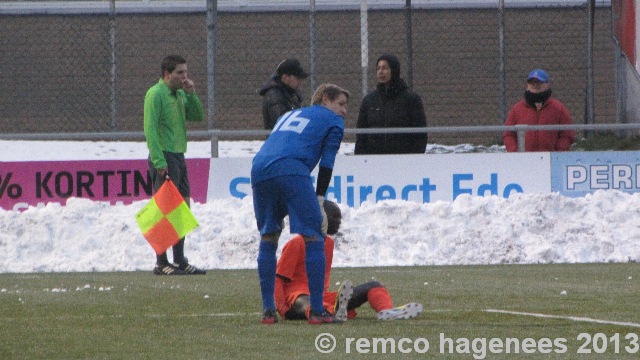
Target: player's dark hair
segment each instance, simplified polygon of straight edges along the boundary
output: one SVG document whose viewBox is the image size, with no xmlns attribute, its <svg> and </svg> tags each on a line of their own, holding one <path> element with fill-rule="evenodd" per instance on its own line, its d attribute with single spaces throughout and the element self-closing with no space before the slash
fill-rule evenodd
<svg viewBox="0 0 640 360">
<path fill-rule="evenodd" d="M 162 60 L 161 65 L 161 73 L 163 77 L 165 72 L 166 71 L 170 73 L 174 71 L 178 64 L 186 64 L 186 60 L 182 57 L 178 55 L 169 55 Z"/>
<path fill-rule="evenodd" d="M 325 212 L 327 216 L 328 225 L 328 229 L 327 233 L 330 235 L 334 235 L 338 231 L 341 224 L 342 215 L 339 207 L 336 203 L 326 199 L 323 203 L 323 207 Z"/>
</svg>

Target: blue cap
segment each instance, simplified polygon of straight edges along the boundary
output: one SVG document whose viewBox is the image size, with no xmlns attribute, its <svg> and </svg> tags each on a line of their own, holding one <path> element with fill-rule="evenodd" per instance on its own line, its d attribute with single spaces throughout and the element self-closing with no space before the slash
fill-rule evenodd
<svg viewBox="0 0 640 360">
<path fill-rule="evenodd" d="M 529 73 L 527 80 L 527 82 L 534 79 L 539 81 L 543 83 L 548 83 L 549 79 L 548 73 L 541 69 L 535 69 Z"/>
</svg>

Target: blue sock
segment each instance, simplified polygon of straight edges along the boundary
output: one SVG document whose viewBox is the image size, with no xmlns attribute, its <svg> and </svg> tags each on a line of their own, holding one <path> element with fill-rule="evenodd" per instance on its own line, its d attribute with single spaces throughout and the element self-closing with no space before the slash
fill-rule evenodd
<svg viewBox="0 0 640 360">
<path fill-rule="evenodd" d="M 258 272 L 261 291 L 263 310 L 269 309 L 276 310 L 274 295 L 276 268 L 277 263 L 276 256 L 277 244 L 269 241 L 260 241 L 259 252 L 257 260 L 258 264 Z"/>
<path fill-rule="evenodd" d="M 310 306 L 313 311 L 317 313 L 324 313 L 323 300 L 323 296 L 325 276 L 325 267 L 326 261 L 324 251 L 324 241 L 309 241 L 305 243 L 306 256 L 305 261 L 306 270 L 310 294 Z"/>
</svg>

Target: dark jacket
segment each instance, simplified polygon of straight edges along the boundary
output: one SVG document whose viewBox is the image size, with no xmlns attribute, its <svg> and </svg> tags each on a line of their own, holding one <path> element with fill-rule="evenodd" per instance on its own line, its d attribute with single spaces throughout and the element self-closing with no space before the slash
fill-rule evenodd
<svg viewBox="0 0 640 360">
<path fill-rule="evenodd" d="M 383 84 L 378 84 L 377 89 L 366 95 L 362 101 L 357 122 L 357 128 L 380 128 L 403 127 L 426 127 L 427 124 L 422 101 L 418 95 L 410 91 L 402 78 L 393 81 L 389 88 L 385 88 Z M 358 134 L 355 146 L 355 154 L 392 154 L 415 153 L 426 153 L 427 133 L 409 133 L 407 134 Z"/>
<path fill-rule="evenodd" d="M 282 81 L 275 75 L 267 81 L 258 92 L 263 97 L 262 106 L 262 112 L 265 129 L 273 129 L 279 117 L 288 111 L 301 107 L 302 99 L 301 95 L 298 92 L 282 82 Z"/>
</svg>

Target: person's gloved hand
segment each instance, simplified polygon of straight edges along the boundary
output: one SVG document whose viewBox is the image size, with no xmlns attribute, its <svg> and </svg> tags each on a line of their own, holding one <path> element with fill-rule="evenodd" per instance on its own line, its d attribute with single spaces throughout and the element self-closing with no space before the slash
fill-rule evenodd
<svg viewBox="0 0 640 360">
<path fill-rule="evenodd" d="M 326 213 L 324 209 L 324 203 L 325 197 L 323 196 L 318 195 L 317 197 L 321 212 L 322 216 L 322 221 L 321 230 L 323 235 L 325 236 L 327 235 L 328 227 L 328 221 Z"/>
</svg>

